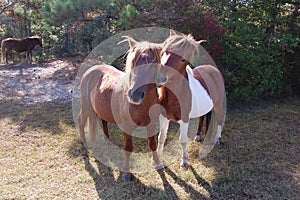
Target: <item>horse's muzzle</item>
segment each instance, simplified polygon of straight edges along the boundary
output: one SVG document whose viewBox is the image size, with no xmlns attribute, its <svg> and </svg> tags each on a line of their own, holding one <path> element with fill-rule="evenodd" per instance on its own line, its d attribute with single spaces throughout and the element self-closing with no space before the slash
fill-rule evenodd
<svg viewBox="0 0 300 200">
<path fill-rule="evenodd" d="M 159 86 L 159 88 L 165 85 L 168 81 L 168 77 L 166 76 L 162 76 L 164 77 L 158 77 L 157 79 L 157 83 L 156 84 L 158 88 Z"/>
<path fill-rule="evenodd" d="M 130 103 L 137 105 L 141 104 L 141 103 L 146 96 L 146 92 L 141 89 L 142 88 L 139 88 L 135 89 L 130 89 L 128 92 L 128 99 Z"/>
</svg>

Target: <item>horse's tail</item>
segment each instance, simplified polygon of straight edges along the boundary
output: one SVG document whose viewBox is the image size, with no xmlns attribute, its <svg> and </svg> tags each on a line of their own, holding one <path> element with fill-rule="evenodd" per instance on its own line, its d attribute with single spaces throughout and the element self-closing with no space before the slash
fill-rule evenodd
<svg viewBox="0 0 300 200">
<path fill-rule="evenodd" d="M 222 125 L 224 122 L 224 116 L 226 113 L 226 95 L 225 90 L 224 79 L 221 73 L 216 67 L 209 65 L 204 65 L 198 67 L 193 70 L 194 74 L 208 92 L 214 104 L 214 109 L 216 112 L 216 117 L 219 125 Z"/>
<path fill-rule="evenodd" d="M 98 130 L 99 125 L 98 122 L 98 118 L 96 113 L 92 105 L 91 94 L 95 88 L 98 82 L 100 76 L 101 79 L 102 75 L 104 75 L 100 72 L 96 70 L 87 70 L 84 74 L 81 81 L 80 86 L 80 98 L 81 110 L 80 117 L 84 119 L 88 119 L 88 130 L 92 141 L 95 141 Z M 81 127 L 82 129 L 81 134 L 85 134 L 83 132 L 83 127 Z M 79 124 L 79 126 L 85 126 L 80 124 Z"/>
<path fill-rule="evenodd" d="M 92 111 L 89 116 L 88 119 L 88 128 L 90 136 L 92 141 L 95 141 L 97 132 L 98 132 L 98 119 L 95 112 L 93 111 Z"/>
</svg>

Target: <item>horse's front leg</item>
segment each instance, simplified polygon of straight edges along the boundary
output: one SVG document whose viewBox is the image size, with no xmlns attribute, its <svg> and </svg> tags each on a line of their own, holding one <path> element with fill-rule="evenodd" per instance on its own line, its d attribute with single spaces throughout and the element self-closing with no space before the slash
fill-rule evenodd
<svg viewBox="0 0 300 200">
<path fill-rule="evenodd" d="M 132 136 L 124 132 L 124 143 L 125 157 L 124 166 L 123 171 L 124 171 L 122 175 L 122 179 L 124 182 L 128 182 L 131 181 L 131 173 L 129 171 L 130 167 L 129 164 L 130 156 L 133 150 L 133 145 Z"/>
<path fill-rule="evenodd" d="M 162 115 L 159 116 L 160 126 L 160 130 L 158 138 L 158 145 L 157 150 L 159 158 L 161 155 L 162 157 L 164 145 L 167 135 L 167 133 L 169 126 L 169 120 Z"/>
<path fill-rule="evenodd" d="M 5 54 L 6 62 L 7 65 L 8 63 L 8 57 L 11 56 L 9 57 L 13 60 L 12 51 L 8 50 L 7 50 Z M 13 62 L 14 62 L 15 61 L 13 61 Z"/>
<path fill-rule="evenodd" d="M 163 166 L 161 162 L 160 161 L 157 151 L 157 145 L 156 141 L 155 130 L 156 126 L 154 125 L 155 126 L 151 125 L 153 126 L 148 126 L 147 129 L 148 144 L 150 149 L 151 150 L 153 155 L 153 159 L 152 164 L 154 165 L 156 170 L 160 170 L 163 169 Z"/>
<path fill-rule="evenodd" d="M 188 153 L 187 149 L 188 145 L 188 129 L 189 123 L 184 122 L 181 120 L 178 121 L 178 122 L 180 125 L 180 135 L 179 139 L 181 143 L 182 149 L 182 160 L 180 166 L 182 169 L 186 169 L 188 166 Z"/>
</svg>

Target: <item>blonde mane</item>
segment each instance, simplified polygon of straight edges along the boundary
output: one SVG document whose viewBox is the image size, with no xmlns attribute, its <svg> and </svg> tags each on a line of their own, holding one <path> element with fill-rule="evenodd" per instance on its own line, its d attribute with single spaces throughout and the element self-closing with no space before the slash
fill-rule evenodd
<svg viewBox="0 0 300 200">
<path fill-rule="evenodd" d="M 137 58 L 143 53 L 149 50 L 153 51 L 154 54 L 159 64 L 161 59 L 161 54 L 162 44 L 150 43 L 146 41 L 142 41 L 144 42 L 138 42 L 134 47 L 129 49 L 127 53 L 126 63 L 125 70 L 126 73 L 130 71 L 135 66 Z"/>
<path fill-rule="evenodd" d="M 163 47 L 162 52 L 163 53 L 167 51 L 174 53 L 180 56 L 190 62 L 192 62 L 192 61 L 194 58 L 199 52 L 199 44 L 204 41 L 195 41 L 192 35 L 191 34 L 187 35 L 183 35 L 174 33 L 168 37 L 164 43 Z"/>
</svg>

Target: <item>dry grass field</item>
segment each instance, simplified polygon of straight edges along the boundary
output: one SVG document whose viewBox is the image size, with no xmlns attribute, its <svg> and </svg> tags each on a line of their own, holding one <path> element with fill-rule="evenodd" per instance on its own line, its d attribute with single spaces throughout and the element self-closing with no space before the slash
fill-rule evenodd
<svg viewBox="0 0 300 200">
<path fill-rule="evenodd" d="M 223 145 L 217 146 L 204 158 L 200 160 L 196 157 L 193 146 L 198 144 L 193 144 L 190 148 L 190 168 L 186 171 L 180 171 L 179 166 L 179 160 L 167 167 L 164 171 L 133 174 L 133 181 L 129 183 L 122 182 L 119 170 L 113 170 L 99 162 L 83 148 L 73 122 L 71 105 L 54 101 L 35 105 L 25 106 L 18 101 L 9 99 L 2 95 L 0 101 L 0 199 L 300 199 L 300 98 L 292 98 L 285 100 L 279 100 L 274 103 L 260 103 L 254 106 L 236 106 L 229 108 L 223 135 Z"/>
</svg>

